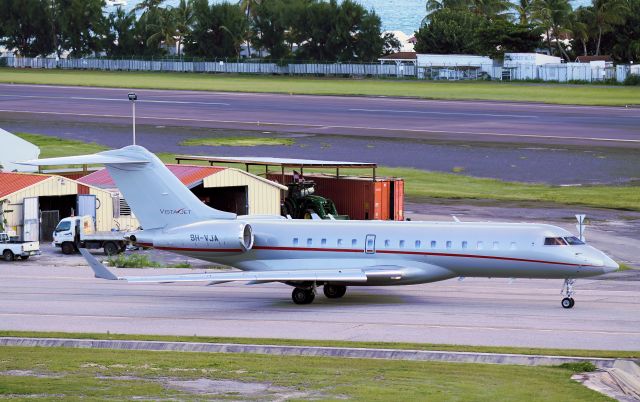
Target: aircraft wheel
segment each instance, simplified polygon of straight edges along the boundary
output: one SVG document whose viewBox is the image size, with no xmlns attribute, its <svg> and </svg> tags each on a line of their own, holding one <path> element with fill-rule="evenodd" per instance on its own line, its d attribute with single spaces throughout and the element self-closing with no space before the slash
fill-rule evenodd
<svg viewBox="0 0 640 402">
<path fill-rule="evenodd" d="M 326 297 L 331 299 L 335 299 L 343 297 L 345 295 L 347 288 L 346 286 L 326 284 L 323 288 L 323 291 Z"/>
<path fill-rule="evenodd" d="M 568 309 L 573 307 L 575 303 L 575 302 L 572 297 L 571 299 L 567 297 L 562 299 L 561 304 L 563 308 Z"/>
<path fill-rule="evenodd" d="M 313 290 L 309 289 L 298 288 L 294 288 L 292 295 L 292 299 L 294 303 L 299 305 L 312 303 L 315 297 Z"/>
</svg>

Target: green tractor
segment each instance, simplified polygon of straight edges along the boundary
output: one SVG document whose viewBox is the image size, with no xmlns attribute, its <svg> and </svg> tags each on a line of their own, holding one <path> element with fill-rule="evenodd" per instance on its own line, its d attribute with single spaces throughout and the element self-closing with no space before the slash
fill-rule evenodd
<svg viewBox="0 0 640 402">
<path fill-rule="evenodd" d="M 346 220 L 350 218 L 346 215 L 339 215 L 333 201 L 324 197 L 318 195 L 314 195 L 315 189 L 315 182 L 308 180 L 299 180 L 287 184 L 288 189 L 288 193 L 283 206 L 283 216 L 289 215 L 294 219 L 312 219 L 312 214 L 315 213 L 322 219 L 327 219 Z"/>
</svg>

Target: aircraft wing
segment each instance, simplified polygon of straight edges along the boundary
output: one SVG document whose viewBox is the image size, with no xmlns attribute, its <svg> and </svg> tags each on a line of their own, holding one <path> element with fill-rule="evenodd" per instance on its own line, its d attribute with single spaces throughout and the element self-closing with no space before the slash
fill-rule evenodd
<svg viewBox="0 0 640 402">
<path fill-rule="evenodd" d="M 368 278 L 365 272 L 361 269 L 293 270 L 248 271 L 213 273 L 146 276 L 136 276 L 118 277 L 110 271 L 86 250 L 81 248 L 80 251 L 89 264 L 97 278 L 112 280 L 123 280 L 134 283 L 161 283 L 184 282 L 196 282 L 200 281 L 209 282 L 210 285 L 235 281 L 243 281 L 256 283 L 277 282 L 320 282 L 324 281 L 345 282 L 366 282 Z"/>
</svg>

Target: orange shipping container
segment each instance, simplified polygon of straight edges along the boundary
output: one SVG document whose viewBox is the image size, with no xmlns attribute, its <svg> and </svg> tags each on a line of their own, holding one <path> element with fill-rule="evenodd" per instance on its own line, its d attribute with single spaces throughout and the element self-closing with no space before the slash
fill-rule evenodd
<svg viewBox="0 0 640 402">
<path fill-rule="evenodd" d="M 317 174 L 305 174 L 304 179 L 315 181 L 315 194 L 331 199 L 335 203 L 338 213 L 348 215 L 350 219 L 361 220 L 387 220 L 391 219 L 404 220 L 403 202 L 404 192 L 404 180 L 397 178 L 376 178 L 375 182 L 371 178 L 355 177 L 342 177 L 338 178 L 334 176 Z M 278 173 L 270 173 L 267 178 L 285 185 L 293 180 L 292 174 L 285 174 L 284 184 L 282 181 L 282 175 Z"/>
</svg>

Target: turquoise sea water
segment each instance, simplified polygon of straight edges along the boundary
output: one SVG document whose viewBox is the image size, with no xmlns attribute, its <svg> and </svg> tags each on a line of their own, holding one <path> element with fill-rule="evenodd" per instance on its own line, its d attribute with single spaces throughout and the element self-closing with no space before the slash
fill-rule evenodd
<svg viewBox="0 0 640 402">
<path fill-rule="evenodd" d="M 426 13 L 425 8 L 426 0 L 396 0 L 392 1 L 386 0 L 356 0 L 368 9 L 373 9 L 381 17 L 383 30 L 399 30 L 411 36 L 414 31 L 418 29 L 422 20 Z M 572 2 L 574 8 L 584 4 L 588 4 L 590 0 L 576 0 Z M 176 5 L 180 0 L 166 0 L 165 5 Z M 135 0 L 128 0 L 127 8 L 131 8 L 138 2 Z M 221 3 L 224 0 L 214 0 Z"/>
</svg>

